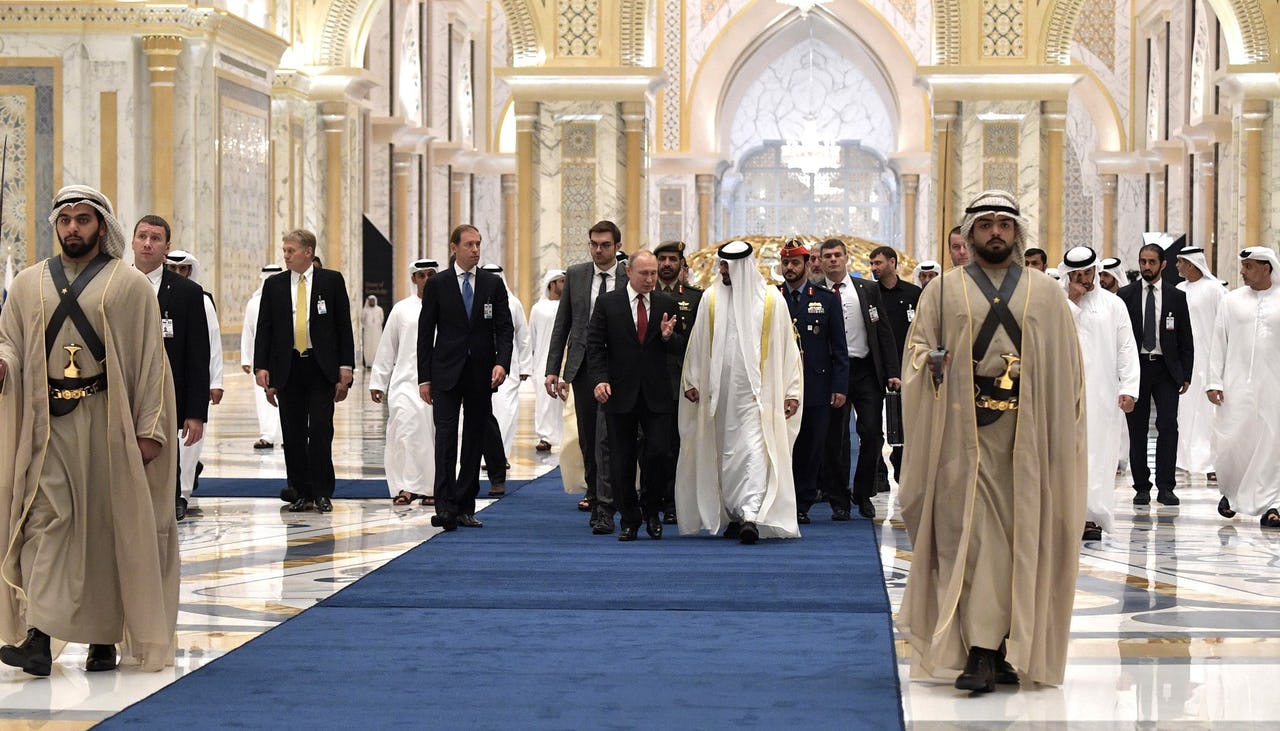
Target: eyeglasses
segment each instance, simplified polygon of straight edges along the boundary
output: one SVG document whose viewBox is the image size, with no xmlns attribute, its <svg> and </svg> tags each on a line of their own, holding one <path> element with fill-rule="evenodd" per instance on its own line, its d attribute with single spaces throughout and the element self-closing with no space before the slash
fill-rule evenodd
<svg viewBox="0 0 1280 731">
<path fill-rule="evenodd" d="M 606 242 L 602 243 L 590 241 L 588 243 L 589 248 L 593 249 L 603 249 L 617 246 L 617 244 L 612 242 Z"/>
</svg>

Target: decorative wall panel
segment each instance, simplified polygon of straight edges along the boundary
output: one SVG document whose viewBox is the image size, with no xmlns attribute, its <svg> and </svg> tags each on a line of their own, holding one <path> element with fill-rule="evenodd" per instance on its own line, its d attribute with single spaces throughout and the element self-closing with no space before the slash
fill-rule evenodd
<svg viewBox="0 0 1280 731">
<path fill-rule="evenodd" d="M 30 210 L 45 211 L 52 200 L 60 173 L 61 156 L 60 121 L 61 73 L 60 60 L 0 59 L 0 129 L 10 137 L 7 175 L 4 185 L 4 219 L 0 237 L 0 267 L 4 254 L 13 253 L 16 268 L 52 255 L 56 235 L 46 216 L 29 216 Z"/>
<path fill-rule="evenodd" d="M 242 323 L 243 310 L 237 305 L 246 301 L 257 286 L 264 243 L 272 239 L 269 152 L 270 128 L 270 96 L 219 77 L 218 82 L 218 174 L 217 197 L 218 275 L 217 292 L 221 302 L 238 304 L 220 309 L 221 325 L 225 333 L 239 333 Z"/>
<path fill-rule="evenodd" d="M 564 57 L 597 57 L 599 53 L 598 43 L 599 29 L 599 0 L 559 0 L 557 19 L 557 55 Z"/>
<path fill-rule="evenodd" d="M 660 42 L 662 46 L 662 66 L 667 82 L 659 92 L 658 105 L 661 111 L 660 147 L 662 151 L 676 151 L 680 150 L 682 93 L 684 82 L 682 73 L 684 52 L 684 28 L 681 20 L 682 0 L 664 0 L 662 7 L 662 26 Z"/>
<path fill-rule="evenodd" d="M 1024 6 L 1022 0 L 983 0 L 982 6 L 983 10 L 982 21 L 983 32 L 982 55 L 989 58 L 1025 58 L 1024 38 L 1025 30 Z"/>
<path fill-rule="evenodd" d="M 567 245 L 585 239 L 585 234 L 595 222 L 595 187 L 596 167 L 594 163 L 564 163 L 561 169 L 561 194 L 562 224 L 561 239 Z M 575 250 L 583 247 L 573 246 Z"/>
</svg>

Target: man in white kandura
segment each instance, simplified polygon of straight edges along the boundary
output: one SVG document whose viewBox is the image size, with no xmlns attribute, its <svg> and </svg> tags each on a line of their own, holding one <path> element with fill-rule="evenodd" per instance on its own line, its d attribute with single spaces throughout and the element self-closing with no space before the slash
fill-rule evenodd
<svg viewBox="0 0 1280 731">
<path fill-rule="evenodd" d="M 558 307 L 565 280 L 565 270 L 551 269 L 543 277 L 540 299 L 532 306 L 528 323 L 534 363 L 545 363 L 550 349 L 551 336 Z M 549 452 L 553 445 L 559 444 L 563 438 L 564 416 L 564 400 L 547 393 L 545 389 L 535 389 L 534 429 L 538 441 L 534 449 L 539 452 Z"/>
<path fill-rule="evenodd" d="M 938 276 L 941 272 L 940 264 L 934 260 L 925 260 L 920 262 L 915 268 L 913 272 L 913 279 L 917 285 L 922 288 Z"/>
<path fill-rule="evenodd" d="M 503 456 L 508 459 L 512 452 L 518 419 L 519 393 L 520 384 L 529 378 L 533 369 L 533 359 L 529 328 L 522 303 L 506 283 L 503 267 L 496 264 L 485 264 L 481 268 L 497 275 L 506 287 L 514 329 L 514 348 L 512 358 L 512 374 L 520 377 L 506 379 L 494 394 L 492 400 L 494 417 L 500 430 Z"/>
<path fill-rule="evenodd" d="M 261 283 L 271 276 L 282 271 L 283 267 L 277 264 L 266 264 L 261 269 L 259 286 L 251 295 L 245 307 L 241 339 L 241 368 L 244 373 L 252 375 L 253 353 L 262 288 Z M 265 389 L 253 388 L 255 408 L 259 427 L 259 439 L 253 444 L 253 449 L 272 449 L 281 438 L 281 431 L 279 411 L 267 401 Z"/>
<path fill-rule="evenodd" d="M 373 295 L 368 295 L 361 312 L 362 347 L 364 364 L 368 368 L 374 359 L 383 329 L 385 314 L 377 302 L 377 298 Z"/>
<path fill-rule="evenodd" d="M 390 312 L 370 370 L 369 385 L 371 401 L 388 405 L 384 464 L 390 495 L 395 505 L 408 505 L 417 498 L 424 505 L 432 505 L 435 474 L 434 425 L 431 405 L 423 401 L 419 394 L 417 367 L 418 320 L 422 309 L 421 292 L 426 281 L 440 267 L 434 259 L 420 259 L 411 264 L 410 271 L 413 293 L 395 304 Z"/>
<path fill-rule="evenodd" d="M 1123 300 L 1102 289 L 1096 278 L 1102 265 L 1095 251 L 1087 247 L 1075 247 L 1067 252 L 1059 269 L 1066 277 L 1068 298 L 1079 336 L 1085 383 L 1088 460 L 1088 493 L 1086 501 L 1086 519 L 1082 541 L 1101 541 L 1103 531 L 1112 531 L 1116 488 L 1116 465 L 1119 458 L 1120 434 L 1127 431 L 1123 414 L 1132 410 L 1138 392 L 1140 376 L 1136 344 Z"/>
<path fill-rule="evenodd" d="M 1217 511 L 1228 519 L 1238 511 L 1250 515 L 1261 515 L 1261 524 L 1268 528 L 1280 528 L 1280 409 L 1280 276 L 1280 260 L 1272 249 L 1256 245 L 1240 251 L 1242 286 L 1228 293 L 1221 304 L 1215 328 L 1206 387 L 1208 399 L 1217 406 L 1212 445 L 1219 488 L 1223 495 Z"/>
<path fill-rule="evenodd" d="M 207 324 L 210 356 L 209 365 L 209 400 L 212 405 L 219 405 L 224 393 L 223 354 L 220 326 L 212 295 L 205 289 L 203 301 Z M 178 503 L 179 521 L 185 516 L 189 502 L 196 487 L 196 481 L 203 468 L 200 459 L 205 443 L 203 438 L 188 447 L 185 443 L 179 444 L 180 492 Z M 166 257 L 166 266 L 175 273 L 199 285 L 201 270 L 199 261 L 191 252 L 183 250 L 172 250 Z"/>
<path fill-rule="evenodd" d="M 719 247 L 720 279 L 702 296 L 691 332 L 682 375 L 683 398 L 679 403 L 681 445 L 675 485 L 676 512 L 681 535 L 706 530 L 749 544 L 761 537 L 799 537 L 791 459 L 792 445 L 799 430 L 802 368 L 787 305 L 775 287 L 767 285 L 757 266 L 750 243 L 735 240 Z"/>
<path fill-rule="evenodd" d="M 1186 248 L 1177 253 L 1176 268 L 1185 281 L 1176 286 L 1186 294 L 1193 338 L 1194 355 L 1190 388 L 1180 396 L 1178 413 L 1179 435 L 1176 463 L 1177 467 L 1192 473 L 1207 474 L 1210 479 L 1216 479 L 1210 445 L 1216 407 L 1204 397 L 1213 332 L 1220 304 L 1226 292 L 1208 266 L 1203 248 Z"/>
</svg>

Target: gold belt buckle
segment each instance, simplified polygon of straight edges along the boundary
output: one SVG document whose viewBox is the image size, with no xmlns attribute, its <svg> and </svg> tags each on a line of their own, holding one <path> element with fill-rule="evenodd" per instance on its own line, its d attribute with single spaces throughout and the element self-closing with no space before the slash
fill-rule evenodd
<svg viewBox="0 0 1280 731">
<path fill-rule="evenodd" d="M 79 400 L 93 394 L 87 387 L 73 389 L 53 389 L 53 397 L 62 400 Z"/>
</svg>

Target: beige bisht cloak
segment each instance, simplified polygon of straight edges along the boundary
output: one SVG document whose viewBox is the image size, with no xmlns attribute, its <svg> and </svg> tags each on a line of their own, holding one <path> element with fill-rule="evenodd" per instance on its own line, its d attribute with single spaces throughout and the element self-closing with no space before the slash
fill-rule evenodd
<svg viewBox="0 0 1280 731">
<path fill-rule="evenodd" d="M 913 552 L 908 583 L 896 622 L 912 647 L 912 676 L 919 678 L 961 671 L 967 657 L 957 613 L 973 526 L 980 434 L 975 418 L 972 343 L 990 307 L 964 269 L 953 269 L 924 290 L 904 353 L 903 396 L 907 430 L 900 501 Z M 1021 379 L 1013 453 L 1013 560 L 1011 623 L 1006 657 L 1028 680 L 1055 686 L 1063 681 L 1085 506 L 1087 465 L 1083 373 L 1075 324 L 1059 285 L 1037 271 L 1025 270 L 1012 303 L 1023 330 Z M 925 357 L 938 343 L 940 318 L 946 318 L 945 343 L 952 355 L 942 386 L 935 392 Z M 1019 295 L 1026 292 L 1022 312 L 1017 311 Z"/>
<path fill-rule="evenodd" d="M 124 635 L 123 657 L 139 661 L 145 670 L 159 670 L 173 662 L 179 583 L 179 560 L 173 500 L 177 457 L 173 383 L 163 345 L 158 302 L 147 278 L 117 258 L 106 265 L 89 287 L 100 296 L 81 295 L 80 304 L 92 321 L 106 322 L 101 337 L 106 347 L 107 392 L 89 398 L 106 399 L 109 427 L 103 435 L 112 458 L 102 466 L 100 488 L 111 492 L 114 545 L 81 547 L 81 552 L 108 551 L 114 553 L 121 583 Z M 13 644 L 23 639 L 28 628 L 25 619 L 26 596 L 19 562 L 23 545 L 23 526 L 39 488 L 37 482 L 48 453 L 50 426 L 44 329 L 58 302 L 45 262 L 18 273 L 0 321 L 0 355 L 10 368 L 0 393 L 0 573 L 0 638 Z M 145 436 L 163 444 L 159 456 L 145 467 L 136 440 Z M 67 601 L 92 601 L 92 597 L 68 597 Z"/>
</svg>

